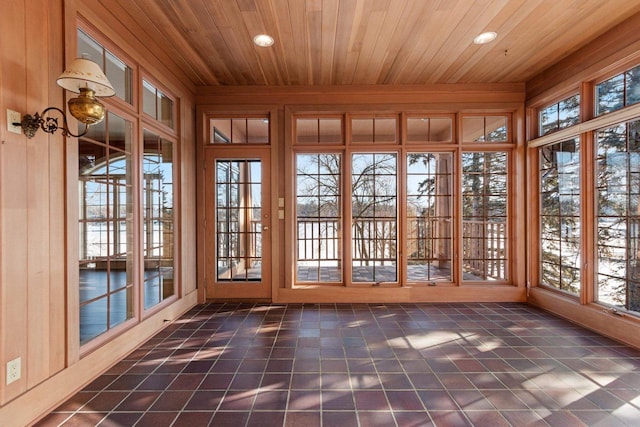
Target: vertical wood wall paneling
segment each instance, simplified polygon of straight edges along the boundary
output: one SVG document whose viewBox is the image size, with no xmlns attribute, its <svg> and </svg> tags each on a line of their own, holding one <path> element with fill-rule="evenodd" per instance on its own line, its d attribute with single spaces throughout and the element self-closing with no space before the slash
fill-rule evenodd
<svg viewBox="0 0 640 427">
<path fill-rule="evenodd" d="M 2 110 L 3 135 L 0 154 L 0 181 L 2 185 L 0 204 L 1 220 L 2 252 L 0 290 L 0 374 L 0 405 L 4 403 L 26 390 L 27 382 L 25 369 L 28 365 L 27 354 L 27 212 L 27 145 L 26 138 L 6 131 L 6 109 L 10 108 L 23 114 L 26 110 L 26 88 L 25 55 L 28 39 L 24 24 L 27 18 L 25 1 L 11 0 L 2 7 L 12 13 L 0 13 L 0 27 L 4 33 L 0 40 L 0 54 L 4 89 Z M 6 386 L 6 362 L 21 357 L 22 373 L 21 378 Z"/>
<path fill-rule="evenodd" d="M 67 358 L 66 318 L 65 244 L 66 240 L 65 225 L 65 193 L 64 189 L 65 177 L 65 140 L 60 134 L 49 138 L 49 175 L 48 179 L 49 187 L 49 235 L 50 239 L 49 256 L 49 302 L 51 309 L 49 315 L 49 374 L 52 375 L 65 367 Z M 63 0 L 48 0 L 48 14 L 49 28 L 48 46 L 49 78 L 48 105 L 54 105 L 62 107 L 64 103 L 63 90 L 54 82 L 58 75 L 64 68 L 64 59 L 62 49 L 64 45 L 63 21 Z"/>
<path fill-rule="evenodd" d="M 23 362 L 28 389 L 47 377 L 49 360 L 49 315 L 51 308 L 49 303 L 50 287 L 49 257 L 50 237 L 48 230 L 50 214 L 49 205 L 49 134 L 38 131 L 35 137 L 29 140 L 25 139 L 27 150 L 27 176 L 26 180 L 27 192 L 27 233 L 26 237 L 27 251 L 27 282 L 25 283 L 27 291 L 27 323 L 26 338 L 28 345 L 27 360 Z M 49 67 L 47 51 L 48 23 L 48 13 L 49 3 L 25 2 L 26 47 L 25 51 L 26 85 L 26 110 L 32 114 L 36 111 L 41 111 L 48 106 Z"/>
</svg>

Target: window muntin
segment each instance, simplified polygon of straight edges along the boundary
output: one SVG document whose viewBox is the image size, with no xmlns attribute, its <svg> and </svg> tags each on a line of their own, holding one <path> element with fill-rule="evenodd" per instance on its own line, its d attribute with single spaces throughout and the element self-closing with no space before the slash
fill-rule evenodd
<svg viewBox="0 0 640 427">
<path fill-rule="evenodd" d="M 544 108 L 539 111 L 539 135 L 541 136 L 576 125 L 580 122 L 580 95 L 576 94 Z"/>
<path fill-rule="evenodd" d="M 409 117 L 406 119 L 407 137 L 407 143 L 442 142 L 453 142 L 452 125 L 452 119 L 449 117 L 437 117 L 421 116 L 419 117 Z"/>
<path fill-rule="evenodd" d="M 144 269 L 144 308 L 148 309 L 175 294 L 174 275 L 174 214 L 173 143 L 145 129 L 144 133 L 142 171 L 143 243 Z"/>
<path fill-rule="evenodd" d="M 394 117 L 353 117 L 351 120 L 351 142 L 356 143 L 369 143 L 394 144 L 398 142 L 397 133 L 397 119 Z"/>
<path fill-rule="evenodd" d="M 406 188 L 407 250 L 407 281 L 412 282 L 425 282 L 452 281 L 452 241 L 453 153 L 414 152 L 406 155 Z"/>
<path fill-rule="evenodd" d="M 397 155 L 393 153 L 358 153 L 351 156 L 351 210 L 352 282 L 397 282 Z"/>
<path fill-rule="evenodd" d="M 296 154 L 296 282 L 342 282 L 342 198 L 341 194 L 342 182 L 341 172 L 342 155 L 334 153 L 307 153 L 305 154 Z"/>
<path fill-rule="evenodd" d="M 174 127 L 174 104 L 173 100 L 149 82 L 143 79 L 142 81 L 143 93 L 143 112 L 165 125 L 173 129 Z"/>
<path fill-rule="evenodd" d="M 595 132 L 596 156 L 596 181 L 597 273 L 596 296 L 598 302 L 636 312 L 640 312 L 640 134 L 640 120 L 617 125 Z"/>
<path fill-rule="evenodd" d="M 307 118 L 296 118 L 296 144 L 342 144 L 344 141 L 342 130 L 342 119 L 329 117 L 325 118 L 317 118 L 311 117 Z"/>
<path fill-rule="evenodd" d="M 269 128 L 270 122 L 268 116 L 260 117 L 214 118 L 210 119 L 210 144 L 270 144 Z"/>
<path fill-rule="evenodd" d="M 544 285 L 556 288 L 575 295 L 579 295 L 581 276 L 581 252 L 580 241 L 581 237 L 580 196 L 581 192 L 580 177 L 580 147 L 579 138 L 575 138 L 538 148 L 539 154 L 540 199 L 539 205 L 540 217 L 540 282 Z"/>
<path fill-rule="evenodd" d="M 510 135 L 508 126 L 509 120 L 509 116 L 499 115 L 491 116 L 464 116 L 462 119 L 462 142 L 509 142 Z"/>
<path fill-rule="evenodd" d="M 80 343 L 83 344 L 133 317 L 134 249 L 133 210 L 132 123 L 110 111 L 103 122 L 91 128 L 87 135 L 78 141 L 79 174 L 78 183 L 79 211 L 79 240 L 80 316 Z"/>
<path fill-rule="evenodd" d="M 507 170 L 508 152 L 462 152 L 462 229 L 463 251 L 462 268 L 464 281 L 493 280 L 508 280 L 507 264 L 508 260 L 507 235 L 508 179 Z"/>
<path fill-rule="evenodd" d="M 89 59 L 95 62 L 100 66 L 116 92 L 115 96 L 130 104 L 133 103 L 132 92 L 132 68 L 82 30 L 79 28 L 77 33 L 78 39 L 78 44 L 77 48 L 78 56 L 82 57 L 85 56 Z"/>
<path fill-rule="evenodd" d="M 640 102 L 640 65 L 614 76 L 596 85 L 595 90 L 595 96 L 596 116 L 608 113 L 636 103 Z"/>
</svg>

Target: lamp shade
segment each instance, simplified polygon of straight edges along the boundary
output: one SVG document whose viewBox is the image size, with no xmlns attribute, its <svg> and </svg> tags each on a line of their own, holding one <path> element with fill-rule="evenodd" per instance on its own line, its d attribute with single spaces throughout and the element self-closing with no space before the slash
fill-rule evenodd
<svg viewBox="0 0 640 427">
<path fill-rule="evenodd" d="M 109 97 L 115 95 L 115 90 L 101 69 L 99 65 L 92 61 L 84 58 L 76 58 L 71 62 L 57 80 L 57 84 L 63 88 L 76 93 L 80 93 L 80 88 L 87 88 L 94 91 L 96 97 Z"/>
</svg>

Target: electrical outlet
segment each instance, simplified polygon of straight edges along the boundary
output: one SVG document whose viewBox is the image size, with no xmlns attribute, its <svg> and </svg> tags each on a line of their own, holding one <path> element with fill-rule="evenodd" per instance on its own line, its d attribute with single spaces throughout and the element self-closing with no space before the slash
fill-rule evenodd
<svg viewBox="0 0 640 427">
<path fill-rule="evenodd" d="M 22 129 L 20 125 L 14 125 L 14 123 L 20 123 L 22 119 L 20 113 L 9 109 L 7 109 L 7 130 L 13 133 L 20 134 L 22 133 Z"/>
<path fill-rule="evenodd" d="M 20 379 L 21 375 L 21 358 L 19 357 L 15 359 L 8 362 L 6 366 L 6 384 L 8 385 Z"/>
</svg>

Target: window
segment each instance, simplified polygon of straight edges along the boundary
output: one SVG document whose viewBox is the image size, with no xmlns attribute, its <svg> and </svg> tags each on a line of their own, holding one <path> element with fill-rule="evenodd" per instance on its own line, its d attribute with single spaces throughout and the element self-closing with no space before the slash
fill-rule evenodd
<svg viewBox="0 0 640 427">
<path fill-rule="evenodd" d="M 597 196 L 596 200 L 597 252 L 597 284 L 596 288 L 597 300 L 604 304 L 633 311 L 640 312 L 640 126 L 640 120 L 601 129 L 595 133 L 596 155 L 596 176 Z"/>
<path fill-rule="evenodd" d="M 143 181 L 142 185 L 143 195 L 143 244 L 144 266 L 144 309 L 150 308 L 167 298 L 175 294 L 174 280 L 174 209 L 173 162 L 174 156 L 172 143 L 145 129 L 143 147 L 144 151 L 142 165 Z"/>
<path fill-rule="evenodd" d="M 544 108 L 539 111 L 539 135 L 542 136 L 574 125 L 580 123 L 580 97 L 578 93 L 576 95 L 569 97 L 549 106 Z"/>
<path fill-rule="evenodd" d="M 463 280 L 473 281 L 480 280 L 507 280 L 507 208 L 508 204 L 507 167 L 508 156 L 506 152 L 462 152 L 462 198 Z"/>
<path fill-rule="evenodd" d="M 422 116 L 418 117 L 411 117 L 407 118 L 407 142 L 412 143 L 439 142 L 452 142 L 452 119 L 449 117 L 433 117 Z"/>
<path fill-rule="evenodd" d="M 80 139 L 78 146 L 79 170 L 78 184 L 79 216 L 80 339 L 81 345 L 133 317 L 134 253 L 133 210 L 132 123 L 110 112 L 103 122 L 90 128 L 86 136 Z"/>
<path fill-rule="evenodd" d="M 342 126 L 342 118 L 296 118 L 296 143 L 301 144 L 316 144 L 320 143 L 337 144 L 343 143 Z"/>
<path fill-rule="evenodd" d="M 541 283 L 575 295 L 579 295 L 581 275 L 580 240 L 581 235 L 580 204 L 580 146 L 578 137 L 539 148 L 540 206 L 540 279 Z"/>
<path fill-rule="evenodd" d="M 212 118 L 210 121 L 210 144 L 269 144 L 270 139 L 269 132 L 269 118 L 265 116 L 252 118 L 243 117 L 233 118 Z"/>
<path fill-rule="evenodd" d="M 397 143 L 397 119 L 394 117 L 367 117 L 357 118 L 353 117 L 351 121 L 351 142 L 356 143 Z"/>
<path fill-rule="evenodd" d="M 448 153 L 414 152 L 407 154 L 406 160 L 407 170 L 406 184 L 407 252 L 408 259 L 407 278 L 409 282 L 423 282 L 452 281 L 452 225 L 453 155 Z"/>
<path fill-rule="evenodd" d="M 174 101 L 166 95 L 154 86 L 154 85 L 143 79 L 143 111 L 150 116 L 159 122 L 173 129 L 174 127 L 174 121 L 173 117 L 174 113 Z"/>
<path fill-rule="evenodd" d="M 113 86 L 117 97 L 132 105 L 132 69 L 120 59 L 108 50 L 82 30 L 78 28 L 78 57 L 86 57 L 99 65 Z"/>
<path fill-rule="evenodd" d="M 621 74 L 612 77 L 596 85 L 595 91 L 596 93 L 596 116 L 602 115 L 636 103 L 640 102 L 640 66 L 636 66 Z"/>
<path fill-rule="evenodd" d="M 296 154 L 296 241 L 297 245 L 296 280 L 300 282 L 342 282 L 342 205 L 341 188 L 342 184 L 341 171 L 341 155 L 334 153 Z"/>
<path fill-rule="evenodd" d="M 462 142 L 509 142 L 509 137 L 507 124 L 509 117 L 501 115 L 499 116 L 466 116 L 462 118 Z"/>
<path fill-rule="evenodd" d="M 351 187 L 352 207 L 351 211 L 352 282 L 397 282 L 397 155 L 390 153 L 359 153 L 352 155 L 351 172 Z"/>
</svg>

